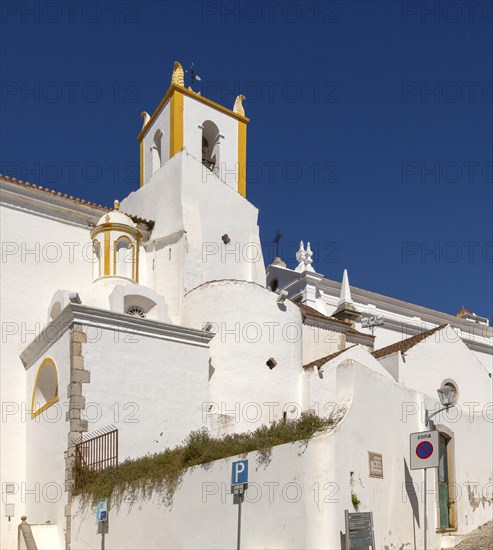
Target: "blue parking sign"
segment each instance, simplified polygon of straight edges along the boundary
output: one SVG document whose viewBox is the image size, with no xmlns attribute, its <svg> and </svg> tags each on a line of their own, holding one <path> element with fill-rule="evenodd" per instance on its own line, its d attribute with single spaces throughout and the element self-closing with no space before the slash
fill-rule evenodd
<svg viewBox="0 0 493 550">
<path fill-rule="evenodd" d="M 107 508 L 107 499 L 102 500 L 98 501 L 96 508 L 96 518 L 98 522 L 107 521 L 108 517 Z"/>
<path fill-rule="evenodd" d="M 232 463 L 232 485 L 248 484 L 248 461 L 246 458 L 245 460 L 237 461 Z"/>
</svg>

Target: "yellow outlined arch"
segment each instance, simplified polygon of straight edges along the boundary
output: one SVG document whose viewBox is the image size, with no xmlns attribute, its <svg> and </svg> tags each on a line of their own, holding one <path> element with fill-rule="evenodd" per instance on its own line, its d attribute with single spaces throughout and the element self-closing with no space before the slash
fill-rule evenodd
<svg viewBox="0 0 493 550">
<path fill-rule="evenodd" d="M 94 279 L 101 277 L 102 273 L 102 264 L 103 260 L 102 253 L 102 248 L 100 243 L 98 239 L 94 239 L 93 242 L 92 256 L 93 266 L 97 258 L 98 267 L 98 271 L 97 278 L 93 275 Z M 97 255 L 94 249 L 98 249 L 99 253 L 99 258 Z M 94 266 L 93 268 L 93 273 L 94 275 Z"/>
<path fill-rule="evenodd" d="M 31 418 L 35 418 L 37 416 L 49 407 L 55 403 L 59 401 L 59 383 L 58 370 L 55 361 L 51 358 L 47 356 L 42 362 L 38 370 L 36 377 L 32 395 L 31 412 Z M 55 396 L 53 397 L 35 411 L 35 403 L 36 393 L 38 388 L 38 384 L 40 376 L 43 370 L 48 364 L 53 367 L 55 372 L 56 380 L 55 392 Z"/>
<path fill-rule="evenodd" d="M 113 252 L 113 275 L 118 276 L 117 269 L 117 246 L 119 241 L 126 240 L 130 243 L 131 251 L 132 249 L 131 258 L 132 268 L 131 272 L 131 276 L 132 280 L 136 281 L 135 272 L 136 267 L 135 256 L 135 248 L 132 241 L 129 237 L 125 235 L 121 235 L 121 236 L 117 238 L 114 242 L 113 247 L 114 245 Z"/>
</svg>

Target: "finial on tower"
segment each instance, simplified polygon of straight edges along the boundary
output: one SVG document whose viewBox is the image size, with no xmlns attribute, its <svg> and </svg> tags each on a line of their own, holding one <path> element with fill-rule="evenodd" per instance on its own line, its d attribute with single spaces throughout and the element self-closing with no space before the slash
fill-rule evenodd
<svg viewBox="0 0 493 550">
<path fill-rule="evenodd" d="M 305 271 L 315 272 L 315 271 L 312 265 L 313 261 L 312 256 L 313 256 L 313 252 L 311 249 L 310 242 L 308 242 L 307 245 L 305 261 Z"/>
<path fill-rule="evenodd" d="M 234 112 L 242 116 L 245 116 L 245 112 L 244 108 L 242 104 L 242 101 L 246 99 L 245 96 L 240 94 L 237 97 L 234 104 L 233 111 Z"/>
<path fill-rule="evenodd" d="M 150 119 L 150 115 L 146 112 L 144 111 L 142 112 L 141 112 L 140 116 L 144 119 L 142 129 L 146 126 Z"/>
<path fill-rule="evenodd" d="M 346 303 L 348 304 L 352 304 L 351 293 L 348 278 L 348 274 L 347 269 L 344 269 L 339 300 L 338 306 L 342 305 Z"/>
<path fill-rule="evenodd" d="M 115 200 L 114 203 L 114 210 L 119 211 L 119 209 L 120 205 L 118 200 Z"/>
<path fill-rule="evenodd" d="M 175 61 L 172 76 L 171 83 L 174 84 L 184 87 L 184 71 L 181 65 L 178 61 Z"/>
<path fill-rule="evenodd" d="M 349 284 L 348 273 L 346 269 L 344 269 L 338 305 L 336 311 L 332 316 L 335 318 L 350 321 L 354 326 L 354 322 L 360 317 L 360 312 L 358 312 L 354 306 L 351 295 L 351 292 Z"/>
<path fill-rule="evenodd" d="M 307 243 L 307 247 L 305 251 L 303 240 L 301 241 L 299 250 L 296 254 L 296 258 L 298 262 L 298 266 L 296 267 L 295 271 L 300 272 L 306 272 L 304 271 L 312 272 L 316 272 L 312 265 L 313 261 L 312 256 L 313 256 L 313 252 L 311 248 L 310 242 Z"/>
<path fill-rule="evenodd" d="M 300 241 L 300 247 L 296 254 L 296 260 L 298 261 L 298 265 L 295 270 L 295 271 L 299 272 L 303 272 L 305 269 L 305 264 L 306 252 L 305 250 L 303 241 Z"/>
</svg>

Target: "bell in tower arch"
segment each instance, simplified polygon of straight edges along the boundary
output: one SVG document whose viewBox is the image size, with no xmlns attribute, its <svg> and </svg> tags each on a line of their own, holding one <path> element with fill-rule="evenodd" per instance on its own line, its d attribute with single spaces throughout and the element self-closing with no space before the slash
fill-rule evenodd
<svg viewBox="0 0 493 550">
<path fill-rule="evenodd" d="M 202 164 L 215 173 L 218 173 L 220 169 L 220 133 L 216 124 L 209 120 L 205 120 L 202 125 Z"/>
</svg>

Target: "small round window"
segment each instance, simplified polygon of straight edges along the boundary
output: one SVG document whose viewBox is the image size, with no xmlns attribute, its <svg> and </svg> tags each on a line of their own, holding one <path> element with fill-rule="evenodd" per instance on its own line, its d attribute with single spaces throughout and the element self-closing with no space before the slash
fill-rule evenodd
<svg viewBox="0 0 493 550">
<path fill-rule="evenodd" d="M 126 313 L 129 315 L 144 318 L 146 317 L 146 312 L 140 307 L 135 305 L 128 307 Z"/>
</svg>

